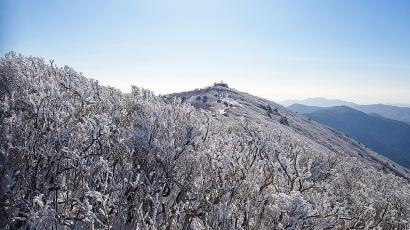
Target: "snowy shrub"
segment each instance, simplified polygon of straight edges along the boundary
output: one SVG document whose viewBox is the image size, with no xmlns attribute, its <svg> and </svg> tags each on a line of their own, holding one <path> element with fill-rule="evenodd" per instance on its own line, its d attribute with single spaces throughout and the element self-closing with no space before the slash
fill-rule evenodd
<svg viewBox="0 0 410 230">
<path fill-rule="evenodd" d="M 197 109 L 177 99 L 167 101 L 149 91 L 135 87 L 127 95 L 114 88 L 100 86 L 97 81 L 88 79 L 69 67 L 58 68 L 51 62 L 47 65 L 41 58 L 27 57 L 10 53 L 0 61 L 1 132 L 0 141 L 0 227 L 7 229 L 196 229 L 372 229 L 405 229 L 409 220 L 410 189 L 408 181 L 394 175 L 381 172 L 355 158 L 312 150 L 303 142 L 257 123 L 247 118 L 218 120 L 205 110 Z"/>
</svg>

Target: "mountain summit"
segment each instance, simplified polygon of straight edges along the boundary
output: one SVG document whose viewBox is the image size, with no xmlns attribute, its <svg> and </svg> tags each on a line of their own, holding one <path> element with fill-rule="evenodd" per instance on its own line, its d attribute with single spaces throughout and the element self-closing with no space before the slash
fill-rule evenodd
<svg viewBox="0 0 410 230">
<path fill-rule="evenodd" d="M 198 108 L 205 109 L 212 112 L 216 117 L 224 122 L 234 122 L 244 118 L 249 119 L 279 132 L 293 137 L 306 143 L 314 149 L 324 152 L 331 151 L 338 154 L 357 157 L 380 169 L 391 171 L 410 179 L 409 170 L 404 168 L 396 163 L 381 155 L 369 149 L 362 144 L 351 138 L 333 129 L 316 122 L 304 116 L 298 114 L 274 102 L 230 88 L 214 86 L 191 91 L 171 94 L 166 96 L 168 98 L 179 97 L 182 102 L 190 104 Z"/>
</svg>

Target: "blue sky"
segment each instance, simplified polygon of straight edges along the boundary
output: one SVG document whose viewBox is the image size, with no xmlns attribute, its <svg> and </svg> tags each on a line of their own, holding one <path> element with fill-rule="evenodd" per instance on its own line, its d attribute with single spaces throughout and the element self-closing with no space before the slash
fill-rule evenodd
<svg viewBox="0 0 410 230">
<path fill-rule="evenodd" d="M 410 1 L 363 1 L 331 1 L 327 0 L 285 1 L 193 1 L 75 1 L 52 0 L 48 1 L 0 0 L 0 51 L 2 55 L 11 50 L 24 54 L 52 59 L 60 66 L 69 65 L 89 77 L 99 80 L 102 84 L 114 86 L 126 91 L 130 91 L 130 84 L 150 89 L 159 94 L 199 88 L 223 80 L 236 89 L 277 101 L 320 96 L 347 100 L 359 103 L 410 103 Z"/>
</svg>

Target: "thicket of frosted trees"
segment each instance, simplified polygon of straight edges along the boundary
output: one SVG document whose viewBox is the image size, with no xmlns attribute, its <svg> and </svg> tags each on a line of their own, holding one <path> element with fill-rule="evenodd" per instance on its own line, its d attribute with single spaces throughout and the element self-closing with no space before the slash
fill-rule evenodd
<svg viewBox="0 0 410 230">
<path fill-rule="evenodd" d="M 314 151 L 290 136 L 275 132 L 272 128 L 261 126 L 248 119 L 237 121 L 220 122 L 208 112 L 196 109 L 176 99 L 170 102 L 154 95 L 149 91 L 134 87 L 131 93 L 125 94 L 116 89 L 102 86 L 68 67 L 60 68 L 39 58 L 25 57 L 10 53 L 0 63 L 1 120 L 0 153 L 0 228 L 11 229 L 26 228 L 37 229 L 291 229 L 405 229 L 409 220 L 410 186 L 405 179 L 378 171 L 358 159 Z"/>
</svg>

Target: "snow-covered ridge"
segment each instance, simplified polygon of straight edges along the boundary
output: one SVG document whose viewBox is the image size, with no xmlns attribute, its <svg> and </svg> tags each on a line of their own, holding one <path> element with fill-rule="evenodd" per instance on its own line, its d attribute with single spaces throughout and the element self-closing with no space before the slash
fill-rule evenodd
<svg viewBox="0 0 410 230">
<path fill-rule="evenodd" d="M 226 106 L 226 112 L 224 115 L 233 119 L 237 117 L 248 117 L 259 123 L 264 124 L 293 136 L 310 144 L 313 148 L 317 148 L 320 151 L 330 151 L 351 156 L 355 156 L 371 164 L 377 168 L 382 170 L 391 171 L 406 178 L 410 179 L 410 171 L 387 158 L 367 148 L 360 143 L 333 129 L 318 123 L 291 111 L 284 107 L 271 101 L 229 88 L 221 87 L 209 87 L 199 90 L 177 93 L 168 95 L 167 97 L 181 97 L 183 102 L 187 102 L 197 107 L 204 108 L 211 110 L 220 109 L 219 107 L 215 107 L 214 101 L 219 100 L 223 101 L 228 99 L 227 105 L 236 105 L 234 106 Z M 195 101 L 194 98 L 212 98 L 211 100 L 201 101 Z"/>
<path fill-rule="evenodd" d="M 88 79 L 69 67 L 60 68 L 44 62 L 41 58 L 25 57 L 10 53 L 0 61 L 0 117 L 2 123 L 0 141 L 0 202 L 3 209 L 0 213 L 0 228 L 11 229 L 28 228 L 53 229 L 302 229 L 404 228 L 409 222 L 410 183 L 402 172 L 372 157 L 371 152 L 337 132 L 312 122 L 269 101 L 223 87 L 212 87 L 192 92 L 158 97 L 148 90 L 133 87 L 132 92 L 125 94 L 116 89 L 99 85 L 97 81 Z M 223 115 L 214 109 L 223 109 Z"/>
</svg>

